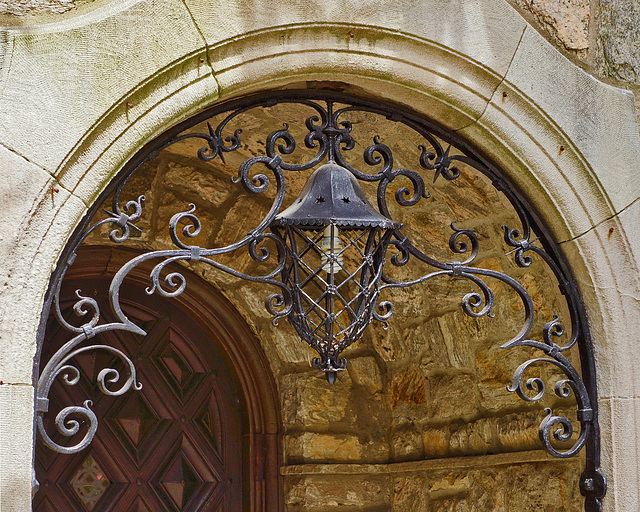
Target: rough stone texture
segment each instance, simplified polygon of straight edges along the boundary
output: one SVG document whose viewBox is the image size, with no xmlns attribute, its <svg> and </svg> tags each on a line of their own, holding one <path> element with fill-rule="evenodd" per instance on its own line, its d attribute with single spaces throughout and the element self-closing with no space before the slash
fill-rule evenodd
<svg viewBox="0 0 640 512">
<path fill-rule="evenodd" d="M 599 4 L 600 14 L 598 21 L 598 34 L 599 42 L 602 47 L 603 57 L 602 67 L 605 75 L 622 81 L 640 85 L 640 46 L 638 42 L 640 38 L 640 5 L 636 2 L 620 0 L 600 0 Z"/>
<path fill-rule="evenodd" d="M 567 50 L 587 50 L 589 46 L 589 24 L 591 16 L 591 6 L 589 0 L 518 0 L 517 4 L 532 13 L 543 27 Z"/>
<path fill-rule="evenodd" d="M 9 14 L 21 16 L 30 13 L 49 12 L 59 14 L 74 8 L 75 0 L 4 0 L 0 2 L 0 14 Z"/>
<path fill-rule="evenodd" d="M 286 450 L 292 461 L 294 458 L 293 454 L 299 454 L 296 458 L 300 462 L 304 462 L 321 460 L 331 462 L 358 462 L 362 460 L 363 456 L 363 447 L 357 436 L 346 435 L 317 434 L 308 432 L 296 437 L 288 437 L 286 441 Z"/>
<path fill-rule="evenodd" d="M 288 491 L 285 497 L 286 512 L 308 510 L 332 510 L 343 511 L 360 510 L 404 512 L 431 512 L 436 511 L 459 512 L 519 512 L 531 510 L 550 510 L 556 512 L 579 511 L 581 507 L 579 494 L 573 491 L 577 485 L 577 461 L 553 461 L 535 452 L 522 452 L 517 454 L 454 458 L 435 461 L 410 462 L 386 465 L 346 464 L 335 465 L 321 464 L 288 467 L 284 470 Z M 335 482 L 350 482 L 340 491 Z M 324 488 L 328 494 L 323 496 L 319 491 Z"/>
<path fill-rule="evenodd" d="M 349 475 L 348 480 L 342 475 L 313 475 L 288 479 L 285 495 L 285 506 L 287 512 L 309 511 L 319 512 L 324 511 L 363 510 L 384 510 L 388 505 L 390 492 L 385 478 L 380 476 L 367 474 L 363 475 Z"/>
<path fill-rule="evenodd" d="M 354 384 L 359 386 L 363 386 L 371 395 L 382 392 L 383 388 L 383 384 L 379 367 L 374 357 L 368 356 L 370 357 L 362 357 L 353 359 L 348 366 L 348 371 Z"/>
</svg>

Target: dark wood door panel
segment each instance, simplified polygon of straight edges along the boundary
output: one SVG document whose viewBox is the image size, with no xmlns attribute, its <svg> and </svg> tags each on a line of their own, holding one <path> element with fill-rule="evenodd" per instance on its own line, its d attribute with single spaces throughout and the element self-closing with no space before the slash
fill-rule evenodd
<svg viewBox="0 0 640 512">
<path fill-rule="evenodd" d="M 104 368 L 115 368 L 123 374 L 127 372 L 109 352 L 99 350 L 79 356 L 77 363 L 82 377 L 75 386 L 68 386 L 58 379 L 51 392 L 51 418 L 61 408 L 91 399 L 100 424 L 92 446 L 79 454 L 58 455 L 39 445 L 36 450 L 36 468 L 41 487 L 34 501 L 35 512 L 128 512 L 196 512 L 207 511 L 241 512 L 243 499 L 242 428 L 239 396 L 229 372 L 211 340 L 200 326 L 168 300 L 145 294 L 140 288 L 129 287 L 121 302 L 126 314 L 149 333 L 146 337 L 124 332 L 111 332 L 94 341 L 112 346 L 124 352 L 135 362 L 142 389 L 119 397 L 106 396 L 96 386 L 97 373 Z M 43 353 L 44 360 L 68 339 L 68 333 L 51 324 Z M 89 289 L 97 297 L 106 297 L 107 280 L 95 279 L 89 283 L 85 281 L 66 283 L 68 289 Z"/>
</svg>

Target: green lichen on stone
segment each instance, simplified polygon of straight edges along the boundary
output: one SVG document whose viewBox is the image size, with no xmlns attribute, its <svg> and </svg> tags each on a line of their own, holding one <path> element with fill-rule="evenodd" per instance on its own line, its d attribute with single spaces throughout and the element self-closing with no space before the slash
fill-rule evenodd
<svg viewBox="0 0 640 512">
<path fill-rule="evenodd" d="M 602 49 L 603 58 L 602 69 L 603 74 L 612 78 L 635 84 L 640 84 L 640 42 L 640 3 L 621 0 L 601 0 L 600 5 L 599 34 L 599 43 Z"/>
</svg>

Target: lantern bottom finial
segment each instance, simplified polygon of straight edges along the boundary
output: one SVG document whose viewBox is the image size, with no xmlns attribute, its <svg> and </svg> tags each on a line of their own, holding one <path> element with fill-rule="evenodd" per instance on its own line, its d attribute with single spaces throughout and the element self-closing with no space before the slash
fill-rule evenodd
<svg viewBox="0 0 640 512">
<path fill-rule="evenodd" d="M 312 360 L 312 365 L 316 368 L 324 372 L 327 380 L 330 384 L 334 384 L 337 378 L 337 373 L 346 369 L 347 360 L 344 358 L 342 358 L 338 361 L 332 358 L 323 359 L 317 357 Z"/>
</svg>

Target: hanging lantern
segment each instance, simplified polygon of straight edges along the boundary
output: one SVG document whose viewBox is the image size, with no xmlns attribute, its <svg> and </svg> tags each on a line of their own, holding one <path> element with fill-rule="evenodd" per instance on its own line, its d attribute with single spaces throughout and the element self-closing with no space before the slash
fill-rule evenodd
<svg viewBox="0 0 640 512">
<path fill-rule="evenodd" d="M 387 246 L 393 230 L 402 226 L 380 214 L 368 201 L 352 173 L 342 166 L 331 162 L 317 169 L 309 178 L 298 197 L 290 207 L 275 217 L 271 225 L 272 231 L 284 240 L 287 253 L 287 264 L 282 272 L 282 281 L 292 292 L 293 308 L 288 318 L 302 339 L 318 352 L 321 357 L 313 359 L 314 366 L 326 373 L 327 381 L 334 383 L 337 371 L 344 370 L 347 361 L 338 357 L 341 352 L 360 337 L 371 319 L 379 294 L 379 289 Z"/>
</svg>

